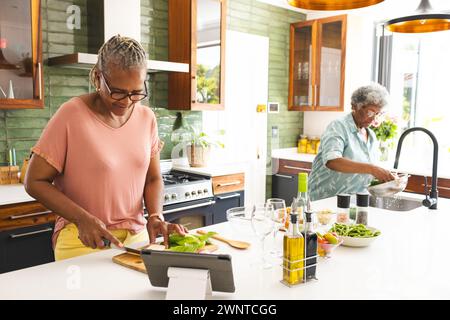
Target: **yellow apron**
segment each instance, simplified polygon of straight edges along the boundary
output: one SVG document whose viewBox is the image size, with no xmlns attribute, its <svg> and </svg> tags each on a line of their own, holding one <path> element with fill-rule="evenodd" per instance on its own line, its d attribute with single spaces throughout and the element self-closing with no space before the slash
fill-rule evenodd
<svg viewBox="0 0 450 320">
<path fill-rule="evenodd" d="M 72 223 L 65 226 L 59 233 L 57 238 L 54 252 L 56 261 L 61 260 L 92 253 L 99 251 L 103 249 L 93 249 L 84 245 L 78 237 L 79 233 L 75 224 Z M 127 230 L 123 229 L 119 229 L 117 230 L 108 230 L 125 245 L 129 245 L 133 243 L 142 242 L 149 242 L 148 231 L 145 229 L 138 233 L 134 234 Z"/>
</svg>

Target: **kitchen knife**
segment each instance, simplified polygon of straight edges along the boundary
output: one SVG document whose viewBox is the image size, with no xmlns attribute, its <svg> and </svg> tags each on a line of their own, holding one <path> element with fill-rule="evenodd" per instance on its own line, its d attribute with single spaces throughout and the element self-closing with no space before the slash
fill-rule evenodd
<svg viewBox="0 0 450 320">
<path fill-rule="evenodd" d="M 105 238 L 102 238 L 105 246 L 108 247 L 112 247 L 112 248 L 124 251 L 128 253 L 140 255 L 141 254 L 141 250 L 128 247 L 124 246 L 123 247 L 119 247 L 113 244 L 111 244 L 111 241 Z"/>
</svg>

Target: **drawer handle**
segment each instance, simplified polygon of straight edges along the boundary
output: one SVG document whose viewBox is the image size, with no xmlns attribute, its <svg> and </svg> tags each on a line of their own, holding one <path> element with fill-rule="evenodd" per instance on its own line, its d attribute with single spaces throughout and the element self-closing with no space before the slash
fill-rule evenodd
<svg viewBox="0 0 450 320">
<path fill-rule="evenodd" d="M 232 182 L 220 184 L 217 184 L 217 187 L 223 187 L 237 185 L 241 184 L 241 181 L 234 181 Z"/>
<path fill-rule="evenodd" d="M 308 168 L 297 167 L 293 166 L 284 165 L 284 168 L 288 169 L 301 170 L 307 171 L 309 172 L 312 170 Z"/>
<path fill-rule="evenodd" d="M 26 218 L 38 216 L 45 215 L 51 213 L 51 211 L 43 211 L 45 212 L 40 212 L 27 214 L 21 215 L 13 215 L 9 217 L 10 220 L 14 220 Z"/>
<path fill-rule="evenodd" d="M 31 232 L 19 234 L 11 234 L 10 237 L 14 239 L 33 235 L 49 232 L 53 231 L 53 228 L 47 228 L 45 229 Z"/>
<path fill-rule="evenodd" d="M 240 197 L 240 194 L 236 193 L 231 195 L 225 196 L 217 196 L 217 197 L 219 200 L 223 200 L 233 198 Z"/>
<path fill-rule="evenodd" d="M 291 176 L 283 175 L 279 174 L 276 174 L 274 175 L 281 178 L 292 179 L 294 178 Z"/>
</svg>

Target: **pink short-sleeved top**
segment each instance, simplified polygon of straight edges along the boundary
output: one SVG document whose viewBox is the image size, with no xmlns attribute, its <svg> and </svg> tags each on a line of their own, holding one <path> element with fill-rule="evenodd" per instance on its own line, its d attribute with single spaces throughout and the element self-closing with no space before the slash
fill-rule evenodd
<svg viewBox="0 0 450 320">
<path fill-rule="evenodd" d="M 124 125 L 119 128 L 112 128 L 98 118 L 95 114 L 80 98 L 76 97 L 63 104 L 49 121 L 36 145 L 31 150 L 43 158 L 59 172 L 54 181 L 55 187 L 88 212 L 103 221 L 108 229 L 127 229 L 134 233 L 138 232 L 145 227 L 146 221 L 143 215 L 143 197 L 145 181 L 151 158 L 161 150 L 162 144 L 158 136 L 156 117 L 151 109 L 136 102 L 130 117 Z M 53 246 L 60 231 L 69 222 L 58 215 L 53 236 Z"/>
</svg>

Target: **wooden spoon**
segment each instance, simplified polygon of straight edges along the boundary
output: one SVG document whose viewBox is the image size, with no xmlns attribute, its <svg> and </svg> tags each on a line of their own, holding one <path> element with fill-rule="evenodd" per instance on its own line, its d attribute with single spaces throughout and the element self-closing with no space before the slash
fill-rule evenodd
<svg viewBox="0 0 450 320">
<path fill-rule="evenodd" d="M 233 247 L 239 249 L 246 249 L 250 247 L 250 243 L 242 241 L 226 239 L 216 234 L 212 236 L 211 237 L 211 238 L 224 242 Z M 208 233 L 202 230 L 197 230 L 197 233 L 202 234 L 204 234 Z"/>
</svg>

